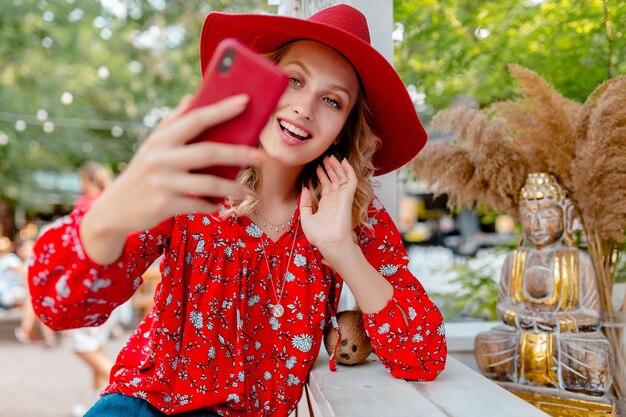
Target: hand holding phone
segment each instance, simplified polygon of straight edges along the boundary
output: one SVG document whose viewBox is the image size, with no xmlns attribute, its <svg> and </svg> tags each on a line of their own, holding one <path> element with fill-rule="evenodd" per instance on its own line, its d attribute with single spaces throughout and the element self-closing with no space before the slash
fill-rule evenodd
<svg viewBox="0 0 626 417">
<path fill-rule="evenodd" d="M 88 257 L 105 266 L 116 260 L 122 252 L 129 234 L 136 231 L 150 229 L 167 219 L 179 214 L 196 212 L 209 213 L 215 210 L 214 202 L 220 197 L 246 198 L 247 189 L 236 181 L 215 177 L 208 178 L 192 173 L 197 169 L 209 165 L 224 163 L 239 166 L 259 165 L 261 158 L 261 150 L 245 146 L 234 146 L 210 142 L 188 145 L 189 141 L 207 128 L 218 125 L 238 115 L 245 109 L 248 102 L 247 97 L 239 95 L 222 100 L 215 104 L 196 109 L 193 114 L 187 113 L 190 100 L 185 100 L 159 124 L 143 142 L 125 169 L 113 183 L 98 199 L 84 217 L 80 229 L 81 240 Z M 195 196 L 215 196 L 213 201 Z"/>
<path fill-rule="evenodd" d="M 202 85 L 190 104 L 189 110 L 210 104 L 233 95 L 245 94 L 250 97 L 247 107 L 242 113 L 234 118 L 203 132 L 190 142 L 211 141 L 239 145 L 258 146 L 259 135 L 276 106 L 288 83 L 288 77 L 273 63 L 232 39 L 224 39 L 217 47 L 214 54 L 205 71 Z M 231 179 L 235 179 L 241 167 L 233 166 L 215 165 L 194 172 L 209 174 Z"/>
</svg>

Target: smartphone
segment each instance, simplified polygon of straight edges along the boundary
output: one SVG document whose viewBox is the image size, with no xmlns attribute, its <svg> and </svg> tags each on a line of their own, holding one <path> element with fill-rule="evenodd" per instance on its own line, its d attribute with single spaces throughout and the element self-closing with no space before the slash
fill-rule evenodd
<svg viewBox="0 0 626 417">
<path fill-rule="evenodd" d="M 251 97 L 245 110 L 234 118 L 208 129 L 189 142 L 210 141 L 256 147 L 259 141 L 259 135 L 276 107 L 278 102 L 288 83 L 288 77 L 272 62 L 231 38 L 227 38 L 219 43 L 203 75 L 203 83 L 192 100 L 189 110 L 210 104 L 230 96 L 244 93 Z M 242 167 L 236 166 L 221 166 L 217 165 L 194 171 L 218 176 L 234 180 Z"/>
</svg>

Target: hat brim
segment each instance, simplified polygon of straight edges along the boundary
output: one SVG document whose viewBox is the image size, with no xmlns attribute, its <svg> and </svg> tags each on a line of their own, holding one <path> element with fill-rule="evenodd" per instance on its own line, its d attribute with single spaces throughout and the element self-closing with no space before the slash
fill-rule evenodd
<svg viewBox="0 0 626 417">
<path fill-rule="evenodd" d="M 283 16 L 255 14 L 232 14 L 213 12 L 207 16 L 202 30 L 200 48 L 200 60 L 203 73 L 220 40 L 227 38 L 233 38 L 259 53 L 268 53 L 291 41 L 299 39 L 308 39 L 320 42 L 336 50 L 346 57 L 358 73 L 364 90 L 365 99 L 370 110 L 373 131 L 381 139 L 381 144 L 374 156 L 375 175 L 381 175 L 392 171 L 406 164 L 425 146 L 427 135 L 419 120 L 405 86 L 389 62 L 368 43 L 349 33 L 338 28 L 312 21 Z"/>
</svg>

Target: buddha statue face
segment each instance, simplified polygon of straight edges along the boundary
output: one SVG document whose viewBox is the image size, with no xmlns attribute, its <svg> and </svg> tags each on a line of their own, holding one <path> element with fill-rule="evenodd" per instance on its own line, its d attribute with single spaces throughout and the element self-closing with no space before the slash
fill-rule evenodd
<svg viewBox="0 0 626 417">
<path fill-rule="evenodd" d="M 554 176 L 544 173 L 532 173 L 527 176 L 526 182 L 520 193 L 520 214 L 525 240 L 534 246 L 540 248 L 554 244 L 562 238 L 565 230 L 565 209 L 569 202 L 565 195 L 565 190 L 559 185 Z"/>
<path fill-rule="evenodd" d="M 556 202 L 552 200 L 536 200 L 534 201 L 523 201 L 520 205 L 520 212 L 522 225 L 525 239 L 534 246 L 540 248 L 554 244 L 562 237 L 564 230 L 564 217 L 562 207 Z"/>
</svg>

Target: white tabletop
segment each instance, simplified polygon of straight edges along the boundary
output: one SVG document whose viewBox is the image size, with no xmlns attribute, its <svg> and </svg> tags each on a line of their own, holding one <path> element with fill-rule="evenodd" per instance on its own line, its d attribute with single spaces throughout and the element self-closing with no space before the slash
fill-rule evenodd
<svg viewBox="0 0 626 417">
<path fill-rule="evenodd" d="M 367 363 L 354 367 L 337 365 L 337 372 L 330 372 L 328 365 L 328 356 L 323 349 L 312 370 L 309 381 L 311 393 L 323 417 L 414 417 L 418 416 L 439 417 L 502 417 L 544 417 L 548 415 L 512 394 L 453 358 L 448 356 L 446 368 L 436 380 L 431 382 L 411 382 L 392 377 L 375 356 L 371 355 Z"/>
</svg>

